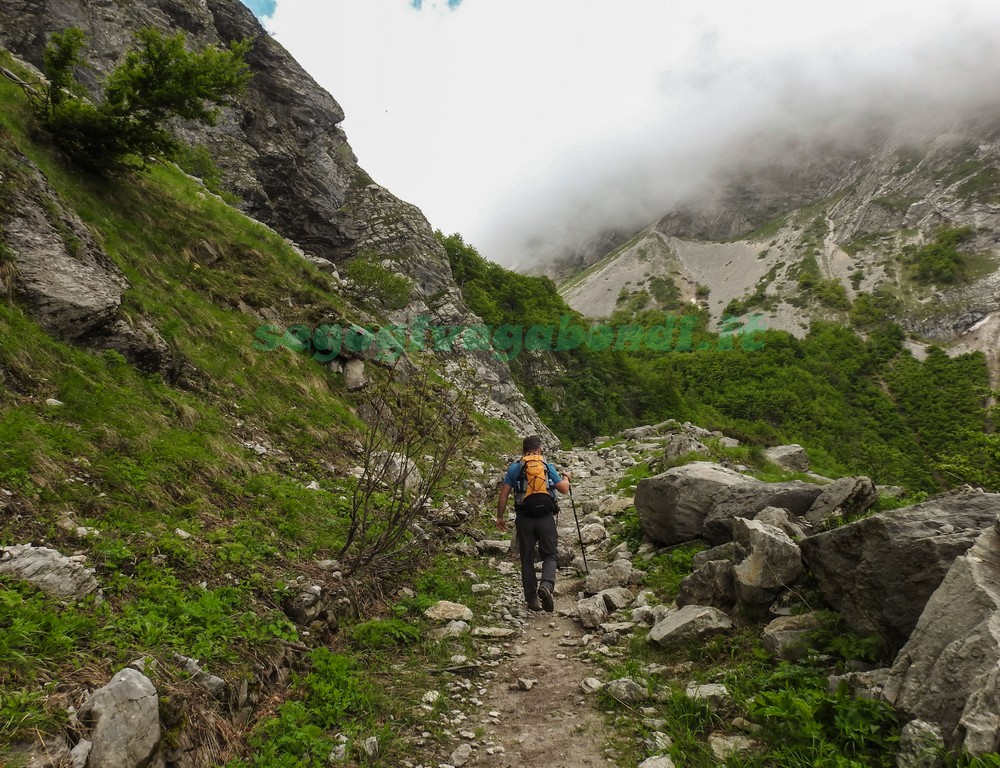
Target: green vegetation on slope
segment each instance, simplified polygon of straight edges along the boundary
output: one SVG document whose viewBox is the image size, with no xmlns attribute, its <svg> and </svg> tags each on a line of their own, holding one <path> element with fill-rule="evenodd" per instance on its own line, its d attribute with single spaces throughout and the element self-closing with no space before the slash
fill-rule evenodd
<svg viewBox="0 0 1000 768">
<path fill-rule="evenodd" d="M 982 452 L 989 384 L 985 360 L 981 353 L 949 358 L 937 350 L 921 363 L 903 349 L 901 330 L 889 321 L 893 306 L 887 297 L 866 295 L 851 318 L 868 329 L 867 341 L 842 325 L 816 321 L 802 340 L 776 331 L 740 331 L 729 322 L 723 335 L 707 333 L 705 313 L 691 306 L 679 314 L 643 311 L 615 313 L 606 323 L 619 329 L 626 323 L 643 330 L 672 323 L 673 343 L 659 349 L 628 344 L 597 350 L 585 347 L 535 352 L 512 361 L 512 370 L 533 404 L 562 438 L 575 444 L 631 424 L 672 418 L 688 420 L 761 446 L 795 441 L 808 447 L 816 466 L 835 474 L 866 473 L 881 483 L 896 483 L 927 492 L 955 482 L 955 474 L 943 475 L 937 467 L 974 448 Z M 468 304 L 494 324 L 559 326 L 568 319 L 586 329 L 597 328 L 566 306 L 549 280 L 515 274 L 485 260 L 457 235 L 441 237 Z"/>
<path fill-rule="evenodd" d="M 15 166 L 15 148 L 40 167 L 64 207 L 75 210 L 130 282 L 121 310 L 133 319 L 146 318 L 160 332 L 177 364 L 177 377 L 141 373 L 115 351 L 90 352 L 52 338 L 11 296 L 0 296 L 0 544 L 31 543 L 85 555 L 105 598 L 64 604 L 5 574 L 0 580 L 0 691 L 0 763 L 9 744 L 59 726 L 65 718 L 65 692 L 97 688 L 136 657 L 149 657 L 148 673 L 159 691 L 167 740 L 186 723 L 191 706 L 216 707 L 182 670 L 173 653 L 196 658 L 212 673 L 256 688 L 264 671 L 298 647 L 302 679 L 254 714 L 261 719 L 250 748 L 230 735 L 226 759 L 243 755 L 255 765 L 321 765 L 334 747 L 330 721 L 364 708 L 365 715 L 340 730 L 350 735 L 380 735 L 387 759 L 394 757 L 393 735 L 413 720 L 412 706 L 378 694 L 395 675 L 387 660 L 371 661 L 370 646 L 409 636 L 426 604 L 455 592 L 456 572 L 432 582 L 419 580 L 410 566 L 436 549 L 440 537 L 417 538 L 408 528 L 391 529 L 386 513 L 399 514 L 398 493 L 364 489 L 359 505 L 350 468 L 363 462 L 372 396 L 347 392 L 341 376 L 301 352 L 254 349 L 254 331 L 264 315 L 312 327 L 359 317 L 327 278 L 293 251 L 282 238 L 234 210 L 173 167 L 153 163 L 146 173 L 107 178 L 74 174 L 39 136 L 21 90 L 0 79 L 0 162 Z M 344 588 L 315 561 L 338 557 L 359 568 L 334 621 L 304 633 L 281 610 L 307 583 Z M 411 581 L 415 600 L 395 618 L 405 624 L 351 631 L 390 579 Z M 480 419 L 472 430 L 460 417 L 466 436 L 482 442 L 457 456 L 485 455 L 510 444 L 510 428 Z M 435 402 L 406 413 L 412 434 L 434 437 L 423 428 L 451 411 L 434 376 L 427 387 Z M 375 563 L 356 547 L 386 542 L 404 547 L 408 558 Z M 386 371 L 370 364 L 366 371 L 374 389 L 398 402 L 409 390 L 396 391 Z M 26 179 L 3 165 L 0 216 Z M 272 739 L 285 738 L 280 753 L 295 744 L 316 763 L 274 755 Z M 439 654 L 437 642 L 421 641 L 421 653 Z M 446 486 L 456 485 L 460 468 L 450 464 Z M 331 653 L 301 651 L 313 644 L 330 645 Z M 283 724 L 270 725 L 275 708 Z"/>
</svg>

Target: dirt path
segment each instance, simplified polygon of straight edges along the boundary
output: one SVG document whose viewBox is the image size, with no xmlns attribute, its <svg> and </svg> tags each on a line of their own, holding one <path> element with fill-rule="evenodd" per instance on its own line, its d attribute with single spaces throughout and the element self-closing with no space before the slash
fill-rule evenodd
<svg viewBox="0 0 1000 768">
<path fill-rule="evenodd" d="M 492 746 L 477 752 L 467 765 L 494 768 L 521 768 L 543 764 L 549 768 L 595 768 L 612 764 L 604 755 L 606 735 L 603 715 L 595 709 L 593 694 L 585 694 L 580 684 L 586 679 L 599 675 L 592 664 L 579 658 L 584 632 L 578 623 L 559 612 L 574 606 L 580 581 L 562 578 L 557 585 L 554 613 L 532 613 L 526 619 L 520 635 L 512 644 L 511 655 L 497 669 L 484 701 L 486 740 Z"/>
<path fill-rule="evenodd" d="M 452 761 L 442 765 L 462 765 L 477 768 L 520 768 L 543 765 L 549 768 L 605 768 L 616 763 L 606 755 L 608 734 L 604 715 L 598 707 L 596 693 L 584 691 L 583 682 L 589 678 L 604 679 L 603 670 L 592 661 L 586 648 L 595 630 L 587 630 L 574 617 L 584 578 L 572 566 L 558 572 L 553 613 L 527 611 L 523 598 L 517 564 L 502 562 L 493 585 L 498 596 L 489 620 L 514 629 L 516 634 L 501 645 L 500 663 L 480 681 L 485 689 L 477 715 L 483 736 L 474 743 L 466 761 L 452 753 Z M 594 474 L 576 481 L 573 494 L 579 520 L 584 521 L 584 504 L 605 494 L 610 476 Z M 573 541 L 579 555 L 578 533 L 570 499 L 563 497 L 558 521 L 561 541 Z"/>
</svg>

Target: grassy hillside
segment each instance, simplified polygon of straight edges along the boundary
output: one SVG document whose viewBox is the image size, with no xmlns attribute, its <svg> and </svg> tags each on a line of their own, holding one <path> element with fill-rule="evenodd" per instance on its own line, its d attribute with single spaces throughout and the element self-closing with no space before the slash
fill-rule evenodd
<svg viewBox="0 0 1000 768">
<path fill-rule="evenodd" d="M 430 467 L 422 457 L 455 446 L 437 416 L 463 407 L 436 376 L 411 371 L 404 384 L 386 368 L 368 364 L 369 388 L 349 394 L 341 375 L 298 351 L 255 349 L 255 330 L 266 316 L 312 327 L 360 319 L 361 311 L 278 235 L 240 214 L 173 166 L 155 165 L 148 174 L 108 179 L 77 174 L 35 131 L 21 90 L 0 78 L 0 161 L 4 196 L 23 193 L 9 154 L 15 146 L 41 168 L 65 206 L 75 210 L 130 282 L 122 311 L 152 321 L 182 365 L 176 383 L 139 372 L 115 351 L 93 353 L 56 340 L 40 328 L 8 289 L 0 305 L 0 544 L 32 543 L 86 556 L 104 596 L 66 605 L 7 575 L 0 578 L 0 761 L 8 746 L 60 725 L 83 691 L 100 686 L 126 664 L 142 656 L 160 693 L 164 724 L 180 733 L 190 708 L 235 710 L 238 701 L 211 702 L 173 655 L 193 657 L 229 681 L 245 680 L 258 701 L 269 669 L 304 670 L 290 690 L 279 684 L 245 727 L 249 740 L 222 733 L 227 726 L 216 718 L 222 761 L 244 755 L 255 764 L 302 765 L 332 749 L 330 723 L 351 715 L 342 732 L 383 735 L 387 756 L 393 748 L 385 722 L 412 718 L 403 701 L 383 694 L 390 661 L 371 649 L 393 648 L 417 638 L 422 608 L 443 597 L 477 604 L 459 572 L 476 564 L 452 555 L 438 571 L 435 559 L 447 536 L 423 536 L 385 522 L 402 502 L 391 490 L 357 481 L 351 471 L 379 449 L 418 448 L 422 472 L 443 471 L 430 503 L 478 504 L 458 482 L 476 456 L 488 460 L 515 446 L 509 427 L 482 419 L 460 420 L 462 450 Z M 308 632 L 289 621 L 282 607 L 311 584 L 339 596 L 336 612 Z M 383 596 L 403 582 L 413 591 L 390 618 L 381 609 Z M 369 557 L 389 531 L 398 536 L 383 559 Z M 317 567 L 316 562 L 339 557 L 344 577 Z M 4 255 L 5 277 L 14 277 L 12 254 Z"/>
</svg>

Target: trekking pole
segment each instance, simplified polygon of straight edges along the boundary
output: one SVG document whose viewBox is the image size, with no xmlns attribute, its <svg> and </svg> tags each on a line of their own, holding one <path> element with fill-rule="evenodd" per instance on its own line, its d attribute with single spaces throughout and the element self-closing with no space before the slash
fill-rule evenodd
<svg viewBox="0 0 1000 768">
<path fill-rule="evenodd" d="M 575 502 L 573 496 L 572 487 L 569 488 L 569 495 L 571 500 L 571 504 L 576 525 L 585 567 L 585 571 L 589 576 L 589 566 L 582 537 L 582 533 L 576 511 Z"/>
</svg>

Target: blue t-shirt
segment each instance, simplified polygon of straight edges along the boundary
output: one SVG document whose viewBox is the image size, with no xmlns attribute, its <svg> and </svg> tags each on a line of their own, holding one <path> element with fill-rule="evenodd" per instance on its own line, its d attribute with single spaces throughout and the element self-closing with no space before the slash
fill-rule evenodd
<svg viewBox="0 0 1000 768">
<path fill-rule="evenodd" d="M 510 465 L 504 476 L 503 483 L 512 487 L 517 495 L 523 494 L 524 488 L 519 488 L 522 468 L 522 461 L 518 460 Z M 551 463 L 546 463 L 548 479 L 548 487 L 549 493 L 555 497 L 553 486 L 562 480 L 555 466 Z"/>
</svg>

